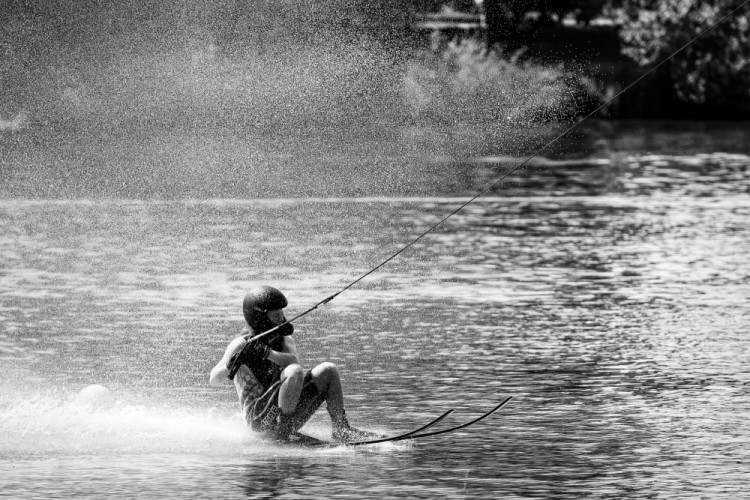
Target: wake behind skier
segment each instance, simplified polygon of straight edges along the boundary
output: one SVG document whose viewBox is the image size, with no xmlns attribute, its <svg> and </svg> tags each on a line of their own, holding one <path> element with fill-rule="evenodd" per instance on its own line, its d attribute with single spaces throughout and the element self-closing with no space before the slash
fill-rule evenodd
<svg viewBox="0 0 750 500">
<path fill-rule="evenodd" d="M 292 336 L 294 329 L 290 322 L 268 335 L 251 342 L 250 338 L 285 323 L 284 309 L 288 303 L 282 292 L 270 286 L 260 286 L 247 293 L 243 302 L 243 313 L 248 326 L 241 335 L 230 342 L 222 358 L 211 371 L 209 381 L 212 386 L 221 386 L 230 380 L 234 383 L 246 423 L 255 431 L 263 432 L 280 441 L 289 440 L 291 434 L 300 429 L 325 401 L 332 423 L 332 437 L 335 441 L 346 442 L 372 438 L 375 434 L 353 428 L 348 422 L 344 406 L 343 390 L 338 369 L 334 363 L 324 362 L 305 372 L 300 364 L 296 345 Z"/>
</svg>

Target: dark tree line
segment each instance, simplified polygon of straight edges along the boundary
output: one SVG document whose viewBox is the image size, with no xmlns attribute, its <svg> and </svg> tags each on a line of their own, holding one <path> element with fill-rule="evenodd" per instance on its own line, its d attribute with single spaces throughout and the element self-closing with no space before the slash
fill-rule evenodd
<svg viewBox="0 0 750 500">
<path fill-rule="evenodd" d="M 742 0 L 717 0 L 713 2 L 674 0 L 623 0 L 619 20 L 622 25 L 620 36 L 623 43 L 623 53 L 645 67 L 657 63 L 682 47 L 687 46 L 667 66 L 668 75 L 679 98 L 685 102 L 714 106 L 740 114 L 750 112 L 750 5 L 746 5 L 692 43 L 691 41 L 696 35 L 712 26 L 742 4 Z"/>
<path fill-rule="evenodd" d="M 662 78 L 668 80 L 679 100 L 693 106 L 697 105 L 715 107 L 719 115 L 747 116 L 750 111 L 750 3 L 739 9 L 745 0 L 716 0 L 709 2 L 698 0 L 610 0 L 606 1 L 584 0 L 485 0 L 479 3 L 469 0 L 456 0 L 449 5 L 460 10 L 481 9 L 485 15 L 488 28 L 488 42 L 490 46 L 497 44 L 512 50 L 527 43 L 535 28 L 528 23 L 529 14 L 534 12 L 537 29 L 570 15 L 584 25 L 600 15 L 617 23 L 622 54 L 641 66 L 648 67 L 660 62 L 688 43 L 694 36 L 710 27 L 726 15 L 738 9 L 732 15 L 676 55 L 661 72 Z M 444 3 L 439 1 L 423 1 L 421 7 L 437 9 Z"/>
</svg>

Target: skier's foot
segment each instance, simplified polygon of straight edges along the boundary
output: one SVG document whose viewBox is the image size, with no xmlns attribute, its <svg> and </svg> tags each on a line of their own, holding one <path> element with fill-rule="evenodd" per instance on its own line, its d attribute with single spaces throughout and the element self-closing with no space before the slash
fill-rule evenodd
<svg viewBox="0 0 750 500">
<path fill-rule="evenodd" d="M 368 440 L 377 439 L 384 437 L 383 435 L 368 431 L 357 429 L 348 425 L 336 426 L 332 431 L 332 439 L 337 442 L 345 443 Z"/>
</svg>

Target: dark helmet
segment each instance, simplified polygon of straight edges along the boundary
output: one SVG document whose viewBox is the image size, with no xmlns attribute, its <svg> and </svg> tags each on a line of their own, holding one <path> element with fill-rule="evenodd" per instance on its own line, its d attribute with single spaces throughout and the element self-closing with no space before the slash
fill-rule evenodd
<svg viewBox="0 0 750 500">
<path fill-rule="evenodd" d="M 286 307 L 288 303 L 286 297 L 278 289 L 265 285 L 253 289 L 246 294 L 243 303 L 243 313 L 246 321 L 251 328 L 257 333 L 261 333 L 269 329 L 273 326 L 270 322 L 266 313 L 271 310 L 282 309 Z"/>
</svg>

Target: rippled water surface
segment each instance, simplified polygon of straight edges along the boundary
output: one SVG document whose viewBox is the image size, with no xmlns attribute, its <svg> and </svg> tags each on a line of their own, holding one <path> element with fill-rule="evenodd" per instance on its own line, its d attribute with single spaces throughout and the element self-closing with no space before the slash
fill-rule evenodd
<svg viewBox="0 0 750 500">
<path fill-rule="evenodd" d="M 466 198 L 446 197 L 158 201 L 115 200 L 8 200 L 0 202 L 0 388 L 0 497 L 329 498 L 738 498 L 750 487 L 750 343 L 747 336 L 750 325 L 750 163 L 744 154 L 622 155 L 601 166 L 560 165 L 535 169 L 511 181 L 509 192 L 480 199 L 369 278 L 297 323 L 295 336 L 305 365 L 334 360 L 344 373 L 348 412 L 353 423 L 391 433 L 409 429 L 454 406 L 453 424 L 470 419 L 510 394 L 514 400 L 493 418 L 460 432 L 417 442 L 354 449 L 310 450 L 272 445 L 259 440 L 238 421 L 234 389 L 208 387 L 207 373 L 242 326 L 240 303 L 246 289 L 258 283 L 274 284 L 288 293 L 292 315 L 335 292 L 456 208 Z M 112 390 L 114 404 L 94 409 L 74 398 L 88 384 L 101 384 Z M 323 410 L 305 428 L 311 434 L 326 438 L 330 428 Z M 458 194 L 482 184 L 486 166 L 478 166 Z"/>
</svg>

